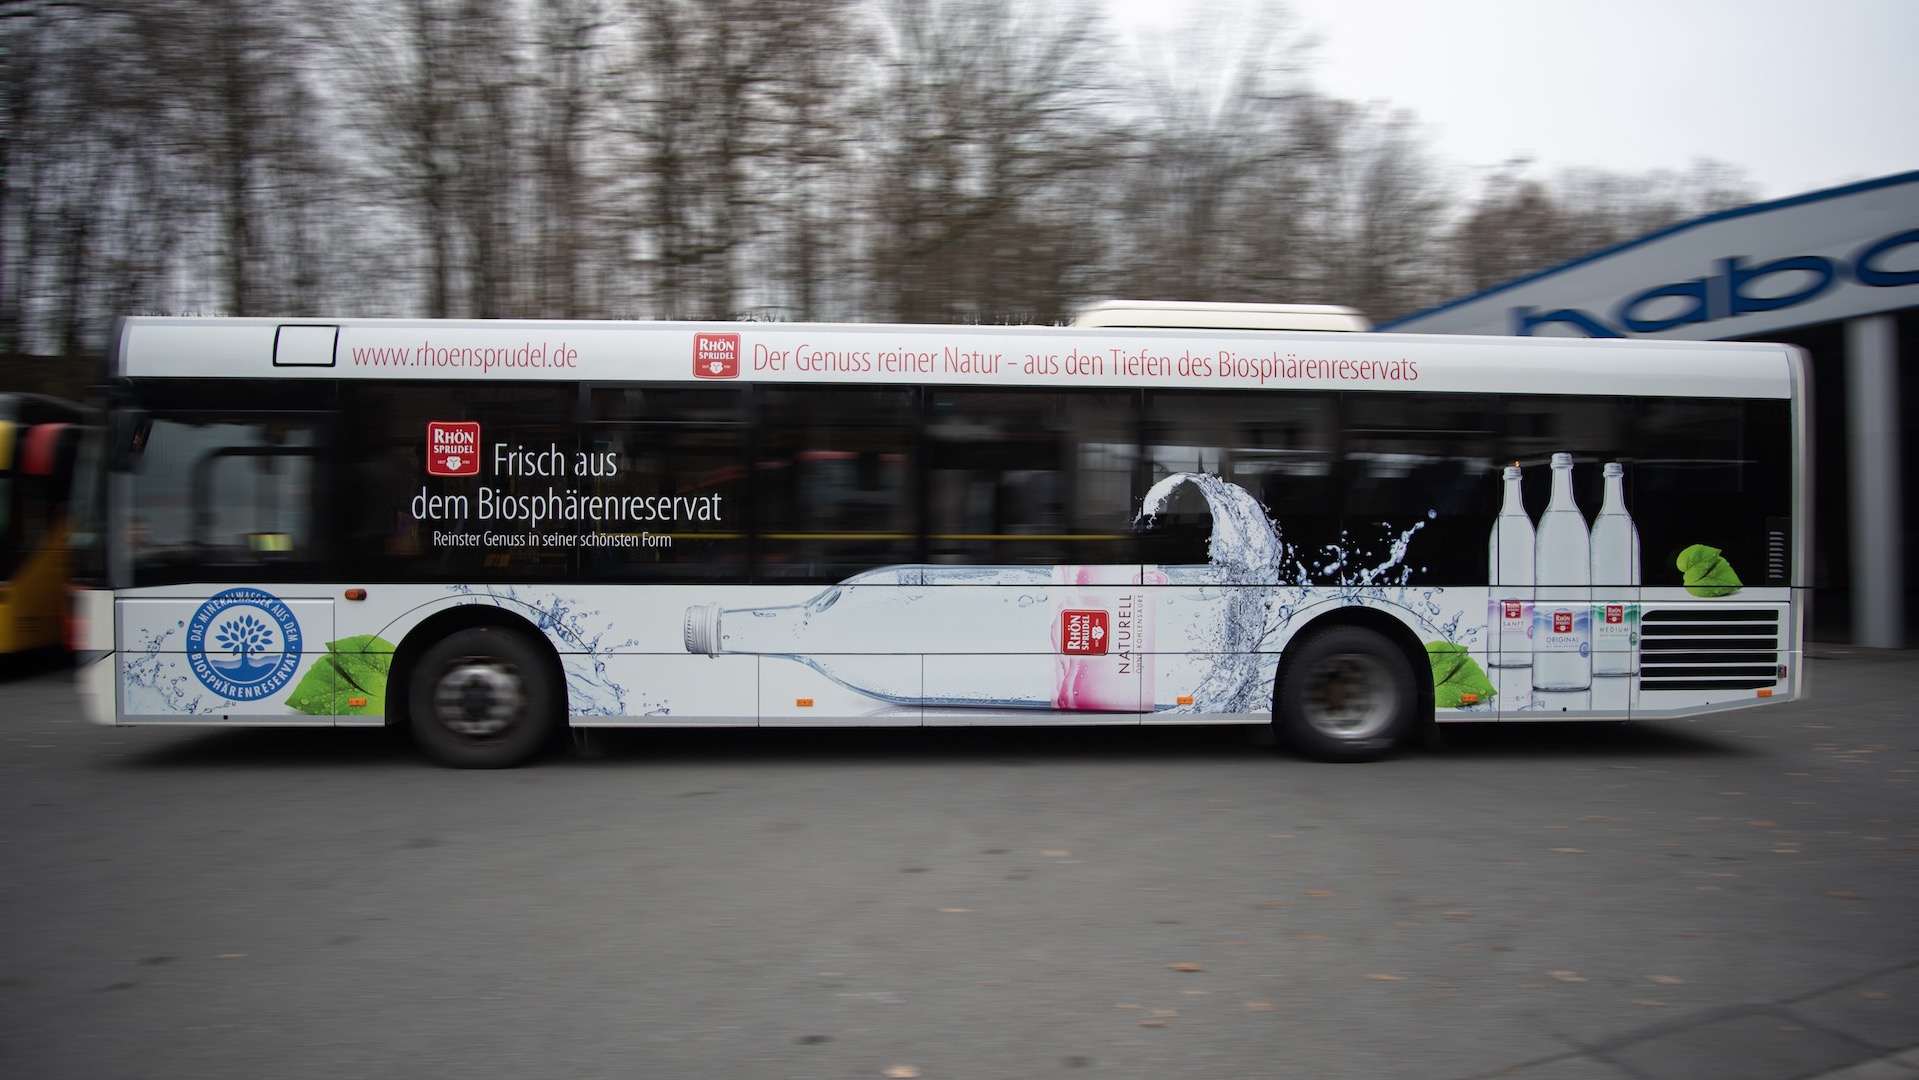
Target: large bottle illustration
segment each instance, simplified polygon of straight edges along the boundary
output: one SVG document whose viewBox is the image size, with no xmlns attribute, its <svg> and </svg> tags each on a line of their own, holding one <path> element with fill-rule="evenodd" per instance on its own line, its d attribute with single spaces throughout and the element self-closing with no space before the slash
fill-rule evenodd
<svg viewBox="0 0 1919 1080">
<path fill-rule="evenodd" d="M 1139 587 L 1166 583 L 1168 575 L 1159 568 L 1136 566 L 887 566 L 856 575 L 797 605 L 722 610 L 719 604 L 694 605 L 685 612 L 685 646 L 696 654 L 744 653 L 780 657 L 806 665 L 844 687 L 891 704 L 973 708 L 1139 711 L 1152 709 L 1155 637 L 1158 623 L 1169 620 L 1188 633 L 1197 632 L 1209 612 L 1171 610 L 1182 596 L 1223 616 L 1218 599 Z M 936 659 L 924 664 L 900 664 L 896 657 L 917 654 Z"/>
<path fill-rule="evenodd" d="M 1616 461 L 1604 464 L 1604 493 L 1601 508 L 1593 520 L 1591 532 L 1592 620 L 1592 671 L 1595 676 L 1625 676 L 1637 674 L 1639 667 L 1640 603 L 1640 546 L 1636 527 L 1626 507 L 1623 491 L 1624 468 Z"/>
<path fill-rule="evenodd" d="M 1464 612 L 1443 621 L 1439 587 L 1424 588 L 1416 610 L 1405 588 L 1409 545 L 1423 522 L 1388 537 L 1390 551 L 1370 567 L 1342 544 L 1323 553 L 1325 570 L 1341 575 L 1338 584 L 1314 585 L 1257 498 L 1214 474 L 1181 472 L 1162 477 L 1145 494 L 1138 518 L 1148 526 L 1187 485 L 1202 494 L 1213 519 L 1206 563 L 1194 565 L 892 566 L 861 572 L 800 602 L 755 606 L 700 603 L 685 609 L 683 644 L 690 653 L 755 655 L 804 667 L 875 703 L 874 715 L 896 708 L 1239 714 L 1269 711 L 1283 632 L 1300 611 L 1326 611 L 1329 602 L 1389 606 L 1418 622 L 1428 642 L 1448 643 Z M 762 679 L 781 669 L 761 666 Z"/>
<path fill-rule="evenodd" d="M 1552 478 L 1551 497 L 1536 529 L 1536 596 L 1532 685 L 1537 692 L 1571 692 L 1588 690 L 1591 680 L 1590 636 L 1591 535 L 1574 498 L 1572 487 L 1573 457 L 1568 453 L 1555 453 L 1551 458 Z"/>
</svg>

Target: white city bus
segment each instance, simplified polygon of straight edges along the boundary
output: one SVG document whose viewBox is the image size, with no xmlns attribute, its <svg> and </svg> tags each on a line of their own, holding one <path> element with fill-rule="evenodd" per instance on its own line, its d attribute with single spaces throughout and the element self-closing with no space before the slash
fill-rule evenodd
<svg viewBox="0 0 1919 1080">
<path fill-rule="evenodd" d="M 1455 337 L 1193 328 L 128 318 L 116 326 L 95 520 L 85 526 L 74 635 L 91 716 L 111 724 L 406 725 L 429 756 L 460 767 L 517 765 L 564 729 L 609 726 L 1269 724 L 1298 752 L 1330 761 L 1379 758 L 1433 722 L 1678 717 L 1790 700 L 1800 692 L 1809 505 L 1803 356 L 1781 345 Z"/>
</svg>

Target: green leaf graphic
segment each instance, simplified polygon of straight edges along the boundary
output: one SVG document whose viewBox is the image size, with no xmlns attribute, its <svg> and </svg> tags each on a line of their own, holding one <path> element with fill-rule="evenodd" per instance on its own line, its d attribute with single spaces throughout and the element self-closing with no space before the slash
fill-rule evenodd
<svg viewBox="0 0 1919 1080">
<path fill-rule="evenodd" d="M 1496 689 L 1464 646 L 1444 641 L 1433 641 L 1426 645 L 1433 673 L 1436 708 L 1458 708 L 1487 702 L 1496 695 Z"/>
<path fill-rule="evenodd" d="M 313 715 L 336 715 L 333 705 L 335 685 L 338 681 L 337 670 L 330 655 L 321 658 L 308 670 L 287 700 L 288 705 L 297 711 Z"/>
<path fill-rule="evenodd" d="M 1721 550 L 1704 544 L 1697 544 L 1686 548 L 1677 557 L 1676 564 L 1683 574 L 1683 583 L 1689 592 L 1699 597 L 1714 597 L 1730 595 L 1740 591 L 1743 584 L 1729 563 L 1721 555 Z"/>
<path fill-rule="evenodd" d="M 395 646 L 374 635 L 362 635 L 329 643 L 329 650 L 342 673 L 355 687 L 383 696 Z"/>
<path fill-rule="evenodd" d="M 288 698 L 289 706 L 300 712 L 316 715 L 382 715 L 385 711 L 384 697 L 394 646 L 375 635 L 361 635 L 328 643 L 328 654 L 315 663 Z"/>
</svg>

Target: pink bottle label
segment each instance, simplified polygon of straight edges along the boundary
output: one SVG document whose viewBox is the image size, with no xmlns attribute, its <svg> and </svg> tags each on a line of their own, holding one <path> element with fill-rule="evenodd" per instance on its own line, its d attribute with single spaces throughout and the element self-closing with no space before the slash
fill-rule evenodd
<svg viewBox="0 0 1919 1080">
<path fill-rule="evenodd" d="M 1165 583 L 1164 573 L 1148 570 L 1143 583 L 1141 573 L 1131 566 L 1064 566 L 1054 569 L 1062 608 L 1054 625 L 1054 647 L 1057 654 L 1059 682 L 1053 706 L 1061 710 L 1138 712 L 1150 710 L 1152 698 L 1152 605 L 1148 593 L 1137 585 Z"/>
</svg>

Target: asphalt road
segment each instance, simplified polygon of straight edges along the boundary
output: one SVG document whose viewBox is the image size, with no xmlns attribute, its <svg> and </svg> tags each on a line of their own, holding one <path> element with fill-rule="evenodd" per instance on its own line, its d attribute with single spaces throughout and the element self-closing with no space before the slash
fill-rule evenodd
<svg viewBox="0 0 1919 1080">
<path fill-rule="evenodd" d="M 31 1077 L 883 1078 L 1520 1078 L 1524 1080 L 1766 1080 L 1813 1076 L 1919 1043 L 1919 655 L 1831 651 L 1811 664 L 1814 700 L 1687 724 L 1502 728 L 1381 764 L 1333 767 L 1279 756 L 1232 730 L 616 733 L 595 760 L 560 757 L 514 772 L 444 771 L 382 732 L 107 730 L 81 722 L 64 672 L 18 675 L 0 684 L 0 1076 Z"/>
</svg>

